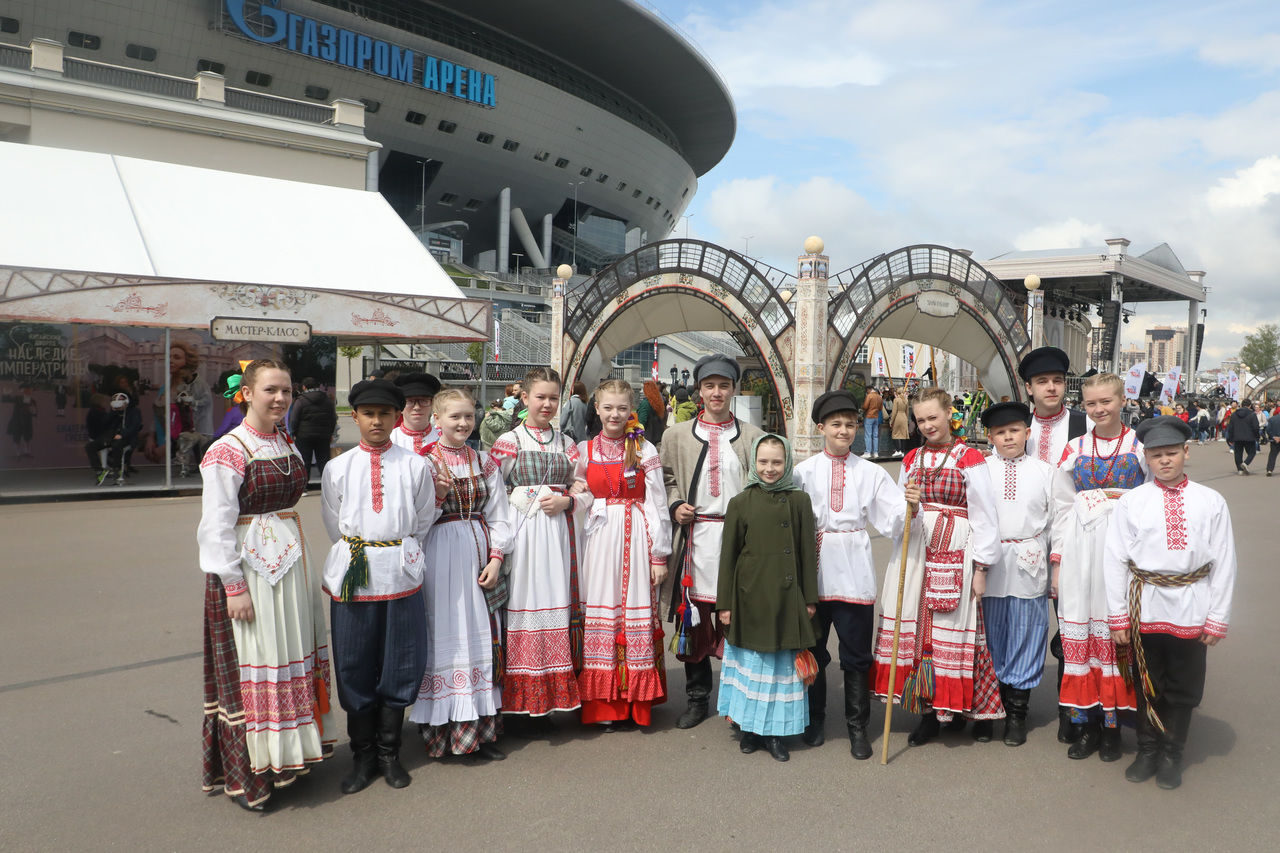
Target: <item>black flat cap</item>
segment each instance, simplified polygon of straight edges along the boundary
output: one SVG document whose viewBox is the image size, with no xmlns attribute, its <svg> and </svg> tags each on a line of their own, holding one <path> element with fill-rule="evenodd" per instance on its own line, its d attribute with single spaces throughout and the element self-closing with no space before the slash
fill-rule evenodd
<svg viewBox="0 0 1280 853">
<path fill-rule="evenodd" d="M 355 384 L 350 390 L 348 397 L 349 404 L 353 409 L 361 405 L 391 406 L 398 411 L 403 409 L 405 404 L 405 395 L 396 385 L 389 381 L 381 379 L 364 380 Z"/>
<path fill-rule="evenodd" d="M 1134 429 L 1138 439 L 1145 448 L 1154 448 L 1185 444 L 1191 439 L 1193 434 L 1190 426 L 1175 416 L 1165 415 L 1141 421 Z"/>
<path fill-rule="evenodd" d="M 816 399 L 813 405 L 811 415 L 813 421 L 818 424 L 822 423 L 826 418 L 839 412 L 849 412 L 856 415 L 860 408 L 852 394 L 846 390 L 834 390 L 825 393 Z"/>
<path fill-rule="evenodd" d="M 441 387 L 441 382 L 433 375 L 423 372 L 415 372 L 398 376 L 395 381 L 395 385 L 399 388 L 405 397 L 434 397 Z"/>
<path fill-rule="evenodd" d="M 985 429 L 990 430 L 1010 423 L 1019 422 L 1029 426 L 1032 419 L 1032 413 L 1026 404 L 1019 402 L 1001 402 L 988 407 L 980 415 L 980 419 Z"/>
<path fill-rule="evenodd" d="M 712 376 L 720 376 L 728 378 L 736 384 L 740 380 L 741 371 L 740 367 L 736 361 L 728 356 L 719 354 L 714 354 L 700 358 L 696 363 L 693 370 L 693 378 L 695 385 L 700 383 L 703 379 Z"/>
<path fill-rule="evenodd" d="M 1019 364 L 1018 372 L 1023 381 L 1028 381 L 1036 375 L 1047 373 L 1068 373 L 1070 364 L 1069 357 L 1065 352 L 1057 347 L 1045 346 L 1033 350 L 1024 357 Z"/>
</svg>

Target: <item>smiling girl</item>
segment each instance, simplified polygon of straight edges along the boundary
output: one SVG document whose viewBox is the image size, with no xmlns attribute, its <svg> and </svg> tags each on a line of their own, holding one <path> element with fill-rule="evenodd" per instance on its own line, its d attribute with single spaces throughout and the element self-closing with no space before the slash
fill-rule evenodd
<svg viewBox="0 0 1280 853">
<path fill-rule="evenodd" d="M 577 547 L 574 513 L 591 505 L 591 493 L 569 494 L 574 482 L 586 483 L 575 473 L 579 458 L 578 448 L 553 426 L 562 394 L 559 374 L 551 368 L 533 368 L 521 383 L 520 405 L 528 409 L 525 421 L 496 440 L 485 468 L 486 477 L 498 472 L 505 483 L 513 513 L 514 536 L 508 563 L 508 585 L 506 667 L 502 682 L 503 712 L 542 717 L 552 711 L 576 710 L 580 705 L 576 671 L 581 668 L 581 608 L 578 582 Z"/>
</svg>

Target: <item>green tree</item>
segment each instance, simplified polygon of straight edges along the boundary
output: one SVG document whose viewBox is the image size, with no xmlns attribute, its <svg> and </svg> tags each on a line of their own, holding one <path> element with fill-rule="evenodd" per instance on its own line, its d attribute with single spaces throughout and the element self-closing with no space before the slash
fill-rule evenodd
<svg viewBox="0 0 1280 853">
<path fill-rule="evenodd" d="M 1239 354 L 1240 362 L 1252 373 L 1261 373 L 1280 363 L 1280 329 L 1274 324 L 1265 324 L 1247 336 Z"/>
<path fill-rule="evenodd" d="M 486 358 L 487 342 L 483 341 L 473 341 L 467 347 L 467 354 L 470 360 L 474 363 L 482 370 Z"/>
<path fill-rule="evenodd" d="M 364 350 L 364 346 L 352 345 L 343 345 L 338 347 L 338 353 L 348 361 L 348 374 L 351 374 L 350 366 L 349 362 L 362 356 Z M 358 379 L 363 377 L 355 377 Z"/>
</svg>

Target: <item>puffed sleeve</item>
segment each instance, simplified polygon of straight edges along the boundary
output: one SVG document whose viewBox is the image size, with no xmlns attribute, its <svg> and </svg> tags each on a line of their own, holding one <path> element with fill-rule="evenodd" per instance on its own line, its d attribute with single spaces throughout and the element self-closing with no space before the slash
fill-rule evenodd
<svg viewBox="0 0 1280 853">
<path fill-rule="evenodd" d="M 1129 563 L 1132 557 L 1131 546 L 1136 540 L 1131 509 L 1134 502 L 1142 500 L 1145 495 L 1141 492 L 1130 492 L 1116 500 L 1108 525 L 1103 554 L 1103 578 L 1106 598 L 1109 627 L 1113 630 L 1126 630 L 1130 629 L 1128 601 L 1129 577 Z"/>
<path fill-rule="evenodd" d="M 561 433 L 561 438 L 565 454 L 574 465 L 573 486 L 581 485 L 583 490 L 577 494 L 571 496 L 573 500 L 572 511 L 577 514 L 583 514 L 591 509 L 594 498 L 587 486 L 586 475 L 587 456 L 585 452 L 581 452 L 579 445 L 568 442 Z"/>
<path fill-rule="evenodd" d="M 1074 517 L 1075 485 L 1072 473 L 1076 459 L 1075 441 L 1069 443 L 1055 472 L 1053 524 L 1051 531 L 1051 562 L 1060 562 L 1063 544 L 1068 541 L 1073 531 Z"/>
<path fill-rule="evenodd" d="M 498 472 L 505 488 L 505 484 L 515 463 L 518 452 L 518 446 L 514 432 L 507 432 L 497 438 L 489 450 L 484 466 L 484 473 L 487 478 L 492 472 Z"/>
<path fill-rule="evenodd" d="M 665 564 L 672 551 L 672 531 L 670 514 L 665 504 L 665 490 L 663 480 L 663 467 L 658 451 L 646 440 L 643 445 L 643 457 L 639 466 L 644 476 L 646 497 L 643 505 L 643 509 L 651 540 L 650 562 L 654 564 Z"/>
<path fill-rule="evenodd" d="M 495 470 L 485 476 L 488 494 L 483 513 L 489 529 L 490 560 L 495 557 L 504 558 L 511 548 L 514 537 L 514 515 L 503 485 L 501 474 Z"/>
<path fill-rule="evenodd" d="M 1231 517 L 1227 503 L 1219 495 L 1213 521 L 1209 526 L 1211 540 L 1210 547 L 1213 563 L 1209 578 L 1210 588 L 1210 606 L 1203 630 L 1205 634 L 1221 638 L 1226 636 L 1237 569 L 1237 561 Z"/>
<path fill-rule="evenodd" d="M 431 527 L 441 515 L 441 504 L 437 502 L 434 479 L 435 471 L 435 460 L 411 454 L 409 458 L 412 465 L 412 480 L 414 491 L 415 525 L 413 534 L 420 542 L 424 540 Z"/>
<path fill-rule="evenodd" d="M 245 463 L 243 452 L 230 439 L 222 439 L 212 445 L 203 458 L 200 468 L 203 483 L 202 494 L 202 512 L 197 531 L 197 537 L 200 569 L 205 573 L 219 576 L 228 595 L 237 595 L 247 589 L 236 539 L 236 522 L 239 516 L 239 492 L 245 476 Z"/>
<path fill-rule="evenodd" d="M 976 564 L 987 566 L 993 565 L 1000 559 L 1001 549 L 999 528 L 994 491 L 985 461 L 977 452 L 971 449 L 968 453 L 976 457 L 975 463 L 962 468 L 966 483 L 971 536 L 969 550 L 972 561 Z"/>
<path fill-rule="evenodd" d="M 873 478 L 874 491 L 867 505 L 868 520 L 879 533 L 887 538 L 900 541 L 906 514 L 906 500 L 902 488 L 896 484 L 886 472 L 875 466 Z"/>
</svg>

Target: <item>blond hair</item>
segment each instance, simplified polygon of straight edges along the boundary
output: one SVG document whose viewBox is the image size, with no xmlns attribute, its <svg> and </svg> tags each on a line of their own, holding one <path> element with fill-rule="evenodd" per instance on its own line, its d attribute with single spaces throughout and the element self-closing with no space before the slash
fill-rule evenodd
<svg viewBox="0 0 1280 853">
<path fill-rule="evenodd" d="M 441 411 L 445 405 L 451 402 L 460 401 L 468 402 L 474 407 L 475 403 L 475 399 L 468 390 L 460 388 L 446 388 L 436 393 L 433 400 L 433 411 Z"/>
<path fill-rule="evenodd" d="M 1099 373 L 1085 378 L 1081 384 L 1082 394 L 1084 389 L 1105 386 L 1117 393 L 1123 395 L 1124 391 L 1124 380 L 1116 374 L 1112 373 Z"/>
<path fill-rule="evenodd" d="M 594 394 L 598 406 L 602 394 L 609 393 L 625 395 L 632 410 L 624 435 L 624 468 L 629 469 L 635 469 L 640 462 L 640 448 L 643 438 L 634 438 L 629 435 L 631 422 L 636 416 L 634 409 L 635 401 L 634 390 L 630 384 L 620 379 L 608 379 L 601 382 L 597 387 Z"/>
</svg>

